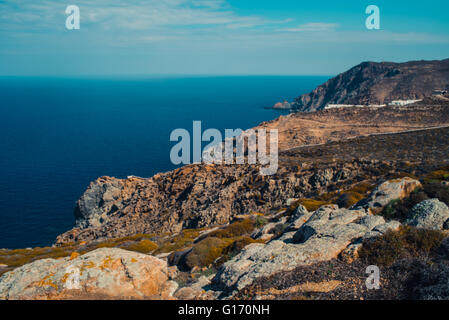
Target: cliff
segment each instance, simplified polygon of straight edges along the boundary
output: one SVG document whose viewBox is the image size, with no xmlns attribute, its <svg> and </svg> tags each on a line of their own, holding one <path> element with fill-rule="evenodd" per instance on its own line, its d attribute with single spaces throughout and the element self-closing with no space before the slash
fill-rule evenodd
<svg viewBox="0 0 449 320">
<path fill-rule="evenodd" d="M 310 111 L 323 109 L 328 104 L 371 105 L 380 105 L 396 100 L 408 100 L 421 99 L 432 94 L 433 90 L 449 89 L 449 59 L 438 61 L 412 61 L 404 63 L 383 62 L 379 63 L 373 62 L 364 62 L 333 78 L 318 87 L 310 93 L 302 95 L 294 100 L 292 108 L 299 111 Z"/>
</svg>

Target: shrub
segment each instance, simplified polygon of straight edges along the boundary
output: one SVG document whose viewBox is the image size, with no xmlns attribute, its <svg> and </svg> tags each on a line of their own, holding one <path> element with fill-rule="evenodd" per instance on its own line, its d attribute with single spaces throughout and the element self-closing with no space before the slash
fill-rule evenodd
<svg viewBox="0 0 449 320">
<path fill-rule="evenodd" d="M 206 267 L 210 265 L 217 259 L 222 256 L 224 249 L 230 245 L 233 241 L 229 239 L 223 239 L 215 237 L 208 237 L 195 244 L 191 252 L 188 253 L 186 257 L 186 266 L 191 269 L 196 266 L 201 267 Z"/>
<path fill-rule="evenodd" d="M 357 203 L 365 197 L 359 193 L 351 191 L 343 193 L 339 198 L 338 197 L 337 203 L 339 207 L 349 208 L 350 207 Z"/>
<path fill-rule="evenodd" d="M 439 182 L 445 180 L 449 180 L 449 171 L 445 170 L 439 170 L 431 172 L 429 175 L 426 176 L 425 181 L 426 182 Z"/>
<path fill-rule="evenodd" d="M 399 199 L 392 200 L 388 205 L 384 207 L 380 214 L 387 220 L 397 220 L 403 222 L 407 220 L 411 208 L 413 208 L 417 204 L 423 201 L 428 199 L 427 194 L 418 188 L 413 192 L 411 193 L 409 197 L 401 200 Z"/>
<path fill-rule="evenodd" d="M 359 254 L 360 258 L 370 264 L 388 266 L 400 259 L 426 257 L 433 253 L 440 247 L 443 240 L 446 237 L 443 232 L 432 230 L 419 229 L 414 227 L 407 226 L 403 226 L 397 231 L 389 231 L 383 235 L 375 239 L 369 239 L 365 240 Z"/>
<path fill-rule="evenodd" d="M 437 198 L 441 201 L 445 203 L 447 205 L 449 205 L 449 187 L 443 185 L 439 182 L 428 182 L 423 184 L 424 192 L 431 198 Z"/>
<path fill-rule="evenodd" d="M 268 222 L 268 221 L 265 217 L 259 216 L 257 216 L 254 222 L 254 227 L 256 228 L 260 228 L 267 224 Z"/>
<path fill-rule="evenodd" d="M 194 240 L 198 237 L 200 233 L 203 229 L 184 229 L 180 234 L 176 236 L 171 239 L 164 242 L 159 242 L 159 248 L 155 250 L 154 254 L 166 253 L 179 250 L 184 248 L 192 244 Z"/>
<path fill-rule="evenodd" d="M 321 207 L 321 206 L 329 204 L 329 202 L 325 201 L 316 200 L 312 199 L 301 199 L 300 201 L 299 199 L 299 204 L 303 205 L 308 211 L 315 211 Z"/>
<path fill-rule="evenodd" d="M 352 192 L 354 192 L 359 194 L 364 195 L 372 191 L 375 187 L 376 186 L 372 184 L 367 182 L 361 182 L 350 189 L 347 191 Z"/>
<path fill-rule="evenodd" d="M 137 243 L 132 244 L 125 247 L 124 249 L 141 253 L 147 254 L 152 252 L 158 248 L 157 244 L 147 239 L 144 239 Z"/>
<path fill-rule="evenodd" d="M 251 219 L 246 219 L 244 220 L 235 222 L 227 226 L 226 227 L 215 231 L 210 234 L 209 237 L 224 238 L 233 238 L 245 235 L 251 233 L 255 228 L 255 221 Z"/>
</svg>

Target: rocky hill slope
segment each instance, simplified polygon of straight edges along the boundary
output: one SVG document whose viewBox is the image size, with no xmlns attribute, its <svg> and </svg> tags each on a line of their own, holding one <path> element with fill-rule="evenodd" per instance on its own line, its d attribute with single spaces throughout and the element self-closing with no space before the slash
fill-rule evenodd
<svg viewBox="0 0 449 320">
<path fill-rule="evenodd" d="M 449 89 L 449 59 L 439 61 L 412 61 L 404 63 L 383 62 L 379 63 L 373 62 L 364 62 L 331 79 L 311 92 L 295 99 L 292 108 L 299 111 L 310 111 L 323 109 L 328 104 L 373 105 L 378 105 L 390 102 L 394 100 L 406 100 L 421 99 L 432 94 L 433 90 Z"/>
<path fill-rule="evenodd" d="M 58 237 L 57 243 L 61 244 L 75 241 L 122 237 L 138 234 L 177 232 L 187 228 L 199 228 L 230 223 L 235 216 L 258 212 L 267 213 L 283 206 L 288 198 L 308 198 L 313 194 L 327 192 L 332 185 L 359 176 L 370 176 L 365 171 L 368 163 L 358 160 L 362 157 L 369 161 L 387 161 L 387 166 L 394 166 L 395 161 L 408 161 L 412 159 L 426 159 L 419 145 L 429 145 L 429 151 L 435 159 L 444 159 L 444 153 L 447 147 L 442 137 L 446 137 L 446 130 L 441 131 L 441 137 L 429 137 L 432 131 L 407 135 L 417 143 L 411 146 L 400 136 L 381 136 L 364 141 L 362 137 L 351 139 L 364 133 L 384 133 L 449 125 L 449 105 L 429 105 L 410 108 L 385 108 L 376 112 L 370 109 L 342 110 L 329 110 L 307 114 L 295 115 L 263 125 L 272 128 L 280 128 L 280 167 L 276 174 L 268 177 L 259 175 L 259 168 L 254 165 L 227 166 L 223 165 L 189 165 L 171 172 L 159 174 L 149 179 L 133 178 L 123 180 L 103 176 L 92 183 L 77 203 L 75 214 L 77 221 L 75 228 Z M 323 146 L 301 147 L 298 151 L 291 148 L 306 144 L 303 139 L 310 143 L 329 142 Z M 287 126 L 302 122 L 313 122 L 307 127 L 299 127 L 296 133 Z M 432 150 L 429 144 L 440 140 L 442 150 Z M 387 142 L 391 145 L 388 149 Z"/>
<path fill-rule="evenodd" d="M 366 108 L 351 108 L 294 115 L 263 124 L 279 128 L 282 142 L 279 158 L 279 169 L 274 176 L 261 176 L 257 165 L 191 165 L 147 179 L 137 178 L 121 179 L 102 177 L 92 183 L 77 203 L 75 228 L 59 236 L 54 247 L 10 250 L 0 249 L 0 299 L 208 299 L 225 298 L 248 299 L 447 299 L 449 267 L 449 105 L 441 101 L 426 101 L 407 108 L 390 107 L 377 110 Z M 376 265 L 382 268 L 381 290 L 367 290 L 365 282 L 367 265 Z M 303 144 L 303 128 L 294 126 L 296 121 L 310 124 L 307 141 L 323 144 Z M 73 279 L 71 270 L 79 270 L 78 290 L 67 286 Z M 297 136 L 289 134 L 289 128 L 295 128 Z"/>
</svg>

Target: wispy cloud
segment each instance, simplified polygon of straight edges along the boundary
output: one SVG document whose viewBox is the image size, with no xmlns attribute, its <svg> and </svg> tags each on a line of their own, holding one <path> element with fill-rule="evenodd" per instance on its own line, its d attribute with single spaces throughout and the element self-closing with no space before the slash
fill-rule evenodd
<svg viewBox="0 0 449 320">
<path fill-rule="evenodd" d="M 278 29 L 278 31 L 291 32 L 312 32 L 323 31 L 334 30 L 338 28 L 340 24 L 334 23 L 313 22 L 309 22 L 311 23 L 306 23 L 294 28 L 290 28 Z"/>
</svg>

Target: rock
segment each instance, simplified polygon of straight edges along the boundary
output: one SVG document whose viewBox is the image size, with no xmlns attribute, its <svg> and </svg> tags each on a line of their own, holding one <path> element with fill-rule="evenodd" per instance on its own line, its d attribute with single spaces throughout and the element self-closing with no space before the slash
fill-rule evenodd
<svg viewBox="0 0 449 320">
<path fill-rule="evenodd" d="M 376 226 L 373 230 L 375 232 L 381 232 L 379 233 L 384 234 L 388 231 L 396 231 L 400 229 L 401 223 L 393 220 L 393 221 Z"/>
<path fill-rule="evenodd" d="M 229 292 L 241 289 L 250 284 L 258 277 L 271 275 L 278 272 L 291 270 L 300 265 L 309 265 L 317 262 L 330 260 L 337 257 L 353 240 L 361 238 L 369 229 L 365 226 L 353 222 L 367 214 L 362 210 L 355 210 L 341 209 L 336 206 L 325 206 L 316 211 L 306 223 L 296 232 L 288 232 L 276 240 L 272 241 L 265 245 L 261 244 L 252 244 L 244 248 L 242 252 L 222 266 L 213 280 L 213 284 L 222 290 Z"/>
<path fill-rule="evenodd" d="M 375 227 L 380 225 L 385 224 L 385 220 L 382 216 L 376 215 L 369 215 L 361 218 L 359 222 L 362 225 L 366 226 L 369 230 L 373 230 Z"/>
<path fill-rule="evenodd" d="M 382 236 L 382 233 L 378 231 L 371 231 L 367 232 L 363 237 L 363 240 L 372 239 L 377 237 Z"/>
<path fill-rule="evenodd" d="M 4 274 L 0 279 L 0 299 L 89 299 L 173 299 L 172 295 L 178 285 L 172 281 L 168 281 L 169 277 L 166 262 L 151 256 L 115 248 L 101 248 L 70 260 L 70 258 L 56 259 L 44 259 L 35 261 Z"/>
<path fill-rule="evenodd" d="M 360 208 L 370 209 L 375 212 L 379 212 L 379 211 L 393 200 L 406 198 L 413 191 L 417 188 L 421 186 L 421 183 L 417 180 L 407 177 L 399 179 L 390 180 L 383 183 L 374 189 L 369 197 L 360 201 L 352 207 L 355 209 L 362 209 Z"/>
<path fill-rule="evenodd" d="M 261 228 L 254 231 L 251 235 L 252 238 L 255 239 L 259 239 L 263 236 L 267 235 L 278 223 L 272 222 L 270 223 L 268 223 Z"/>
<path fill-rule="evenodd" d="M 407 223 L 412 226 L 420 228 L 438 230 L 443 230 L 445 223 L 449 218 L 449 209 L 447 205 L 437 199 L 429 199 L 421 202 L 413 207 L 410 212 L 410 217 Z"/>
<path fill-rule="evenodd" d="M 289 221 L 291 222 L 288 227 L 287 230 L 289 231 L 294 230 L 298 230 L 303 224 L 307 222 L 308 219 L 312 216 L 313 212 L 308 212 L 308 211 L 304 206 L 300 205 L 299 205 L 292 216 L 290 217 Z"/>
<path fill-rule="evenodd" d="M 358 254 L 359 250 L 362 248 L 363 244 L 360 242 L 349 245 L 346 249 L 345 249 L 341 252 L 340 257 L 341 260 L 349 264 L 353 262 L 358 259 L 359 255 Z"/>
<path fill-rule="evenodd" d="M 305 216 L 309 216 L 312 214 L 308 212 L 308 211 L 303 205 L 299 204 L 295 211 L 293 215 L 293 219 L 297 219 L 297 218 Z"/>
<path fill-rule="evenodd" d="M 211 292 L 207 292 L 205 288 L 210 285 L 213 275 L 208 277 L 202 276 L 194 284 L 187 287 L 184 287 L 178 290 L 174 295 L 177 299 L 184 300 L 198 300 L 211 299 L 217 293 Z"/>
</svg>

